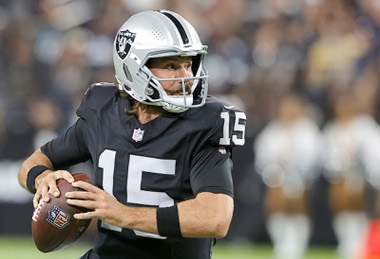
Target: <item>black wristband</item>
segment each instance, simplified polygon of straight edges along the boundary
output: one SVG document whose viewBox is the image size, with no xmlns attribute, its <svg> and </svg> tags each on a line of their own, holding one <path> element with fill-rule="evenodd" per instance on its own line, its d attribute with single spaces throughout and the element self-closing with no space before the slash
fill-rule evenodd
<svg viewBox="0 0 380 259">
<path fill-rule="evenodd" d="M 177 205 L 173 205 L 175 206 L 158 208 L 157 209 L 156 215 L 157 219 L 157 224 L 158 232 L 161 236 L 168 237 L 182 237 L 179 220 L 178 211 Z"/>
<path fill-rule="evenodd" d="M 28 190 L 32 193 L 36 193 L 35 182 L 36 177 L 46 170 L 51 168 L 48 167 L 43 165 L 38 165 L 33 167 L 29 170 L 27 177 L 27 186 Z"/>
</svg>

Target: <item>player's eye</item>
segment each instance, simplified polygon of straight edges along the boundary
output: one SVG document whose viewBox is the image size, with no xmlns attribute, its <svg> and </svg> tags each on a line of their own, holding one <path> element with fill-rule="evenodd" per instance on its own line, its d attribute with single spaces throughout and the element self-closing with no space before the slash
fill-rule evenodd
<svg viewBox="0 0 380 259">
<path fill-rule="evenodd" d="M 190 62 L 186 62 L 184 66 L 186 70 L 190 70 L 192 66 L 192 63 Z"/>
<path fill-rule="evenodd" d="M 174 70 L 175 69 L 175 65 L 173 64 L 167 64 L 166 67 L 166 69 L 170 70 Z"/>
</svg>

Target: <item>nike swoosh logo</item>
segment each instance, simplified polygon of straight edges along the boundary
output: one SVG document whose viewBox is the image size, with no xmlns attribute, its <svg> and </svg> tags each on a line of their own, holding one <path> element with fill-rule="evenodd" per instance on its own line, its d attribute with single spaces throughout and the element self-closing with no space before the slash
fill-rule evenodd
<svg viewBox="0 0 380 259">
<path fill-rule="evenodd" d="M 234 106 L 228 106 L 224 105 L 224 108 L 228 109 L 232 109 L 236 107 Z"/>
</svg>

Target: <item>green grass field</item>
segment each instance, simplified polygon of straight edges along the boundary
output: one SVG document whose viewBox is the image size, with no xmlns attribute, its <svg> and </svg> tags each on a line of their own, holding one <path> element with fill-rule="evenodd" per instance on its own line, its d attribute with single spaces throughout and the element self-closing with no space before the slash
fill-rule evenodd
<svg viewBox="0 0 380 259">
<path fill-rule="evenodd" d="M 77 258 L 90 248 L 91 244 L 88 243 L 78 242 L 68 247 L 58 251 L 45 254 L 38 251 L 35 247 L 31 237 L 16 237 L 0 236 L 0 259 L 28 259 L 26 258 L 36 259 L 52 258 L 57 259 L 68 259 Z M 222 244 L 220 243 L 215 247 L 213 259 L 271 259 L 271 247 L 267 245 L 242 245 Z M 337 259 L 334 247 L 311 247 L 307 253 L 304 259 Z"/>
</svg>

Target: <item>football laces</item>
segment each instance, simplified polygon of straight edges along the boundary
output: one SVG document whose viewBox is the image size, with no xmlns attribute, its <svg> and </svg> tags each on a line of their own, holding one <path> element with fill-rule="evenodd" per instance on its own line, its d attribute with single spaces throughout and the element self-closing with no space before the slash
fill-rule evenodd
<svg viewBox="0 0 380 259">
<path fill-rule="evenodd" d="M 34 211 L 32 216 L 32 220 L 36 222 L 38 221 L 40 214 L 40 213 L 43 208 L 45 203 L 43 199 L 41 198 L 36 209 Z"/>
</svg>

